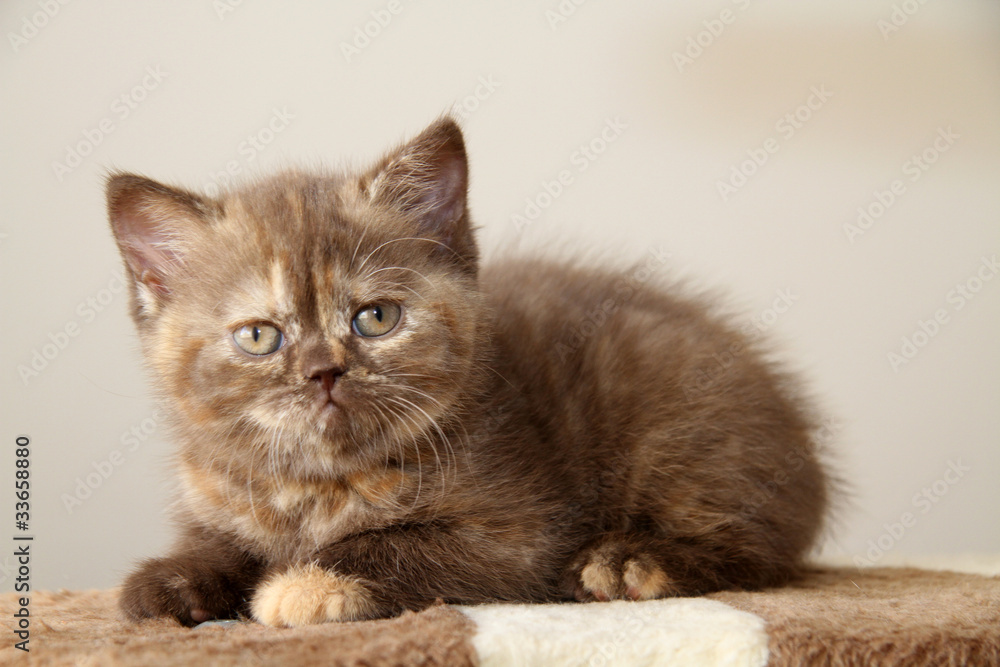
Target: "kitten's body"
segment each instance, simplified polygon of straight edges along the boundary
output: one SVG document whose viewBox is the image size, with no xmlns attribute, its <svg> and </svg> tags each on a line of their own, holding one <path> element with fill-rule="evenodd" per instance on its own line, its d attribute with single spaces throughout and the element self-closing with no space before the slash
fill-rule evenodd
<svg viewBox="0 0 1000 667">
<path fill-rule="evenodd" d="M 809 438 L 810 424 L 791 387 L 746 341 L 700 305 L 623 275 L 530 260 L 479 268 L 465 206 L 466 170 L 461 135 L 452 122 L 443 120 L 360 177 L 286 174 L 212 201 L 123 174 L 109 183 L 110 216 L 133 281 L 134 313 L 146 353 L 173 417 L 180 445 L 182 535 L 172 556 L 148 561 L 126 583 L 122 606 L 131 617 L 171 615 L 186 623 L 248 610 L 261 622 L 283 625 L 384 616 L 427 605 L 437 598 L 454 601 L 646 598 L 779 583 L 790 577 L 820 528 L 827 487 Z M 267 355 L 246 355 L 233 344 L 233 331 L 251 322 L 280 329 L 283 345 Z M 399 323 L 385 335 L 362 336 L 351 316 L 378 303 L 402 305 Z"/>
</svg>

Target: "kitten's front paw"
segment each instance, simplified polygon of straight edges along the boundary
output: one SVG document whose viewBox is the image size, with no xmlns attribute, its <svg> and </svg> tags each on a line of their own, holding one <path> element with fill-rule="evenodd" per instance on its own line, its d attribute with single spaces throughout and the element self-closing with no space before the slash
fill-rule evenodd
<svg viewBox="0 0 1000 667">
<path fill-rule="evenodd" d="M 284 627 L 292 627 L 336 621 L 360 620 L 371 616 L 375 608 L 374 602 L 365 587 L 357 580 L 339 575 L 312 563 L 293 567 L 264 581 L 255 593 L 251 607 L 254 618 L 265 625 Z"/>
<path fill-rule="evenodd" d="M 213 618 L 234 617 L 245 600 L 236 586 L 222 575 L 193 558 L 167 557 L 147 560 L 124 581 L 119 606 L 130 620 L 171 616 L 188 627 Z"/>
<path fill-rule="evenodd" d="M 647 600 L 678 594 L 673 581 L 648 553 L 631 552 L 625 544 L 609 541 L 582 552 L 571 568 L 573 597 L 580 601 L 606 601 L 616 599 Z"/>
</svg>

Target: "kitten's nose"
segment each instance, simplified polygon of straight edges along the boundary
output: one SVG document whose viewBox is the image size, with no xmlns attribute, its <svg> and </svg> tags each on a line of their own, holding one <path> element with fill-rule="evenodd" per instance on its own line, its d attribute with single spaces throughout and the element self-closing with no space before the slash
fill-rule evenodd
<svg viewBox="0 0 1000 667">
<path fill-rule="evenodd" d="M 327 393 L 332 390 L 338 378 L 343 374 L 345 369 L 340 366 L 315 366 L 306 370 L 306 376 L 310 379 L 319 382 Z"/>
</svg>

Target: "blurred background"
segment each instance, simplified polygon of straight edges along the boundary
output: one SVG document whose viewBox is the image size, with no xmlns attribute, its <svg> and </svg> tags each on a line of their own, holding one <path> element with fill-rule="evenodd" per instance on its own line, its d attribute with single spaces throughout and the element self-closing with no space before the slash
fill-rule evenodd
<svg viewBox="0 0 1000 667">
<path fill-rule="evenodd" d="M 654 250 L 671 253 L 665 271 L 730 293 L 746 324 L 770 336 L 808 382 L 826 415 L 822 437 L 853 491 L 822 547 L 824 556 L 863 565 L 892 563 L 911 556 L 1000 553 L 1000 264 L 1000 3 L 983 0 L 754 1 L 462 3 L 398 0 L 331 3 L 218 0 L 172 3 L 114 1 L 6 0 L 0 7 L 0 147 L 0 280 L 3 302 L 1 487 L 2 540 L 14 536 L 15 437 L 30 436 L 32 588 L 84 588 L 116 585 L 134 559 L 160 553 L 169 545 L 170 440 L 150 396 L 104 211 L 102 178 L 112 168 L 138 171 L 162 181 L 210 192 L 234 179 L 291 165 L 360 166 L 450 109 L 462 121 L 471 158 L 470 203 L 486 254 L 553 248 L 619 262 L 642 262 Z M 13 556 L 0 556 L 0 586 L 12 591 Z"/>
</svg>

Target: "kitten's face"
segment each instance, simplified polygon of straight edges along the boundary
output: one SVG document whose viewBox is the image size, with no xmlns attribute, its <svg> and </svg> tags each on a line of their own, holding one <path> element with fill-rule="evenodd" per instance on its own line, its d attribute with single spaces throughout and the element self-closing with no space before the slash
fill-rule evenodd
<svg viewBox="0 0 1000 667">
<path fill-rule="evenodd" d="M 134 312 L 148 359 L 183 425 L 205 435 L 204 448 L 214 456 L 227 456 L 227 451 L 212 451 L 221 435 L 238 433 L 244 446 L 297 475 L 328 474 L 360 463 L 407 457 L 406 443 L 437 427 L 460 391 L 476 378 L 480 306 L 475 284 L 475 254 L 465 210 L 465 163 L 458 129 L 446 122 L 435 125 L 363 177 L 320 177 L 289 173 L 209 201 L 129 176 L 117 176 L 109 186 L 113 225 L 134 282 Z"/>
</svg>

